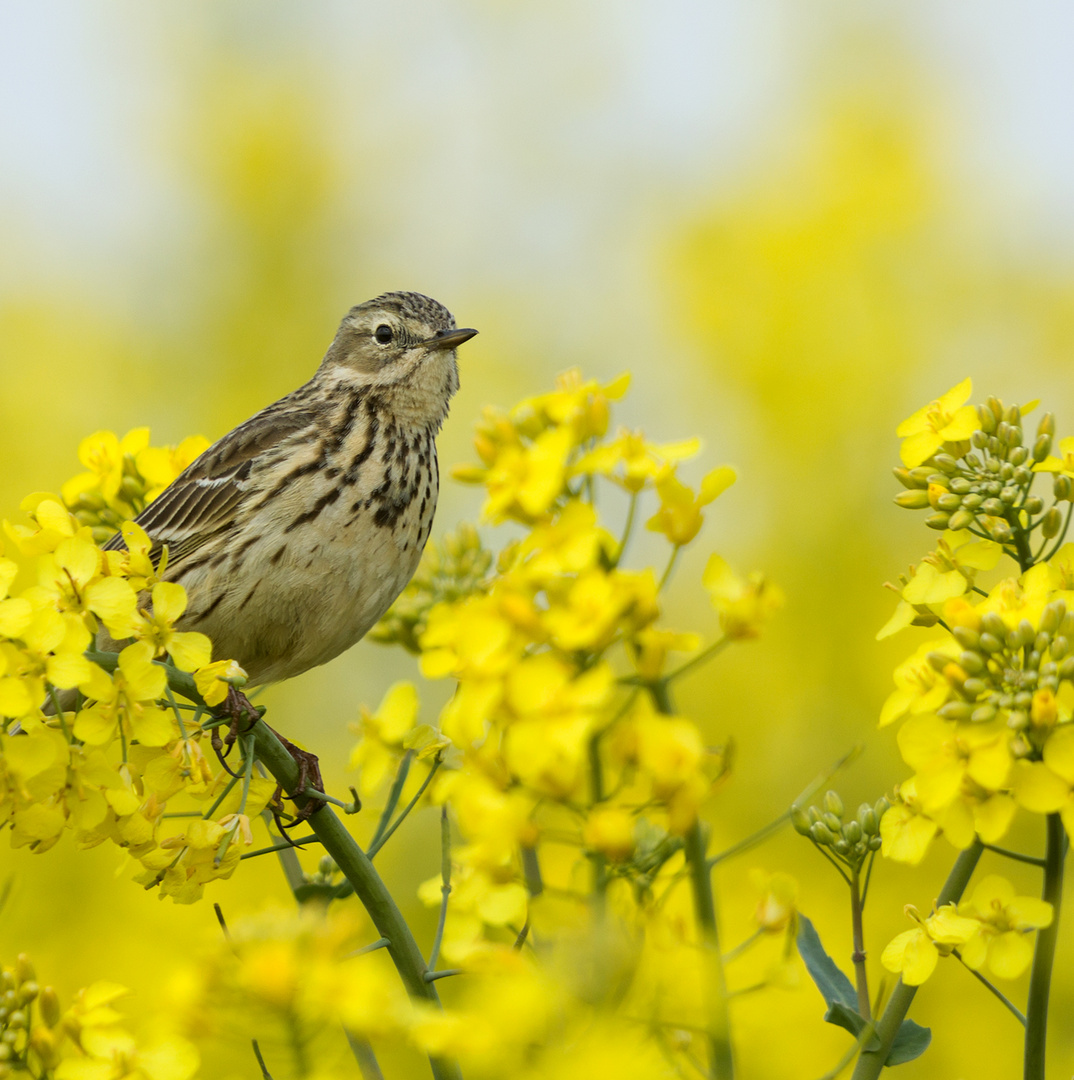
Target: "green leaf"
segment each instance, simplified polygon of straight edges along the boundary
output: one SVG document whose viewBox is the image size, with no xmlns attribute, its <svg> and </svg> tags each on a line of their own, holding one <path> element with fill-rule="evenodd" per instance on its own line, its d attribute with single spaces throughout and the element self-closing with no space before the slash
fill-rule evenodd
<svg viewBox="0 0 1074 1080">
<path fill-rule="evenodd" d="M 930 1044 L 931 1040 L 931 1030 L 916 1023 L 909 1019 L 904 1019 L 894 1040 L 891 1051 L 885 1062 L 885 1066 L 892 1066 L 912 1061 L 923 1054 Z"/>
<path fill-rule="evenodd" d="M 826 952 L 812 923 L 808 918 L 800 914 L 797 946 L 808 972 L 830 1008 L 838 1003 L 856 1014 L 857 994 L 852 983 Z"/>
</svg>

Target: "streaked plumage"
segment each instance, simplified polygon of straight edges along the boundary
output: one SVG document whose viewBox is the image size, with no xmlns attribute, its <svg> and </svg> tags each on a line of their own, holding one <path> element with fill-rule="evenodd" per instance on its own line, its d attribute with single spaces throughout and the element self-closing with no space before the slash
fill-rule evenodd
<svg viewBox="0 0 1074 1080">
<path fill-rule="evenodd" d="M 312 379 L 228 433 L 193 462 L 137 519 L 153 542 L 154 552 L 169 551 L 164 578 L 184 585 L 190 602 L 180 627 L 205 633 L 213 640 L 215 658 L 234 658 L 248 671 L 251 685 L 276 682 L 328 661 L 361 638 L 391 604 L 413 574 L 430 531 L 439 489 L 435 439 L 459 383 L 454 348 L 477 332 L 457 329 L 448 309 L 417 293 L 389 293 L 351 309 Z M 123 547 L 119 535 L 105 546 Z"/>
</svg>

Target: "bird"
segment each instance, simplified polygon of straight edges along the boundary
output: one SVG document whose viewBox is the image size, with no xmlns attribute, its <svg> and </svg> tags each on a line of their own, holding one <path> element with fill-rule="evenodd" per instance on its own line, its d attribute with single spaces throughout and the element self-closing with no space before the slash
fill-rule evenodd
<svg viewBox="0 0 1074 1080">
<path fill-rule="evenodd" d="M 212 640 L 214 657 L 234 659 L 246 671 L 248 688 L 279 682 L 326 663 L 358 641 L 377 622 L 413 576 L 430 533 L 439 490 L 436 438 L 459 386 L 456 348 L 476 335 L 476 329 L 459 329 L 446 306 L 417 292 L 388 292 L 348 310 L 318 368 L 307 382 L 237 426 L 204 451 L 134 519 L 151 540 L 150 557 L 163 568 L 160 578 L 183 585 L 189 601 L 177 628 L 202 632 Z M 102 546 L 116 551 L 126 547 L 120 532 Z"/>
</svg>

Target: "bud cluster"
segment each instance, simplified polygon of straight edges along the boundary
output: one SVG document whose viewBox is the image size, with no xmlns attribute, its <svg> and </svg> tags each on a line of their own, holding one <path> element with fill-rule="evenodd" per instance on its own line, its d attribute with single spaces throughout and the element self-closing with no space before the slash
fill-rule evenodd
<svg viewBox="0 0 1074 1080">
<path fill-rule="evenodd" d="M 492 554 L 483 548 L 477 531 L 472 525 L 464 524 L 439 542 L 428 546 L 417 571 L 409 584 L 386 614 L 368 634 L 369 638 L 382 644 L 398 643 L 412 653 L 420 653 L 420 638 L 425 629 L 429 611 L 440 602 L 452 603 L 486 589 Z"/>
<path fill-rule="evenodd" d="M 858 808 L 857 816 L 845 821 L 844 803 L 836 791 L 830 789 L 824 796 L 821 809 L 812 806 L 807 809 L 796 806 L 791 810 L 791 821 L 797 832 L 808 837 L 818 846 L 827 848 L 844 863 L 854 869 L 859 869 L 868 855 L 881 847 L 880 821 L 891 804 L 884 795 L 873 804 L 864 803 Z"/>
<path fill-rule="evenodd" d="M 985 723 L 1001 718 L 1014 731 L 1024 732 L 1030 729 L 1046 735 L 1057 719 L 1056 697 L 1062 682 L 1074 680 L 1074 611 L 1068 611 L 1064 600 L 1056 599 L 1043 608 L 1037 628 L 1024 618 L 1011 630 L 995 611 L 982 615 L 978 627 L 958 625 L 951 631 L 963 650 L 957 658 L 937 652 L 928 654 L 929 663 L 946 678 L 957 696 L 937 710 L 944 719 Z M 1012 747 L 1017 756 L 1026 756 L 1032 749 L 1028 742 L 1020 747 L 1016 742 Z"/>
<path fill-rule="evenodd" d="M 50 987 L 40 988 L 32 965 L 27 954 L 20 954 L 14 966 L 0 969 L 0 1080 L 25 1073 L 28 1055 L 33 1053 L 46 1069 L 54 1068 L 58 1060 L 49 1051 L 56 1040 L 50 1030 L 60 1023 L 60 1013 L 55 991 Z M 38 1025 L 32 1029 L 32 1007 L 36 1001 L 44 1026 Z"/>
<path fill-rule="evenodd" d="M 1002 545 L 1013 541 L 1014 530 L 1021 528 L 1019 515 L 1023 512 L 1031 518 L 1043 514 L 1040 526 L 1044 539 L 1058 535 L 1063 521 L 1057 505 L 1045 512 L 1043 499 L 1029 493 L 1036 475 L 1032 466 L 1045 460 L 1050 452 L 1055 430 L 1054 416 L 1049 413 L 1042 418 L 1032 448 L 1024 443 L 1021 411 L 1018 406 L 1007 406 L 992 396 L 986 405 L 977 406 L 979 426 L 968 442 L 945 444 L 944 452 L 934 454 L 926 463 L 913 469 L 897 468 L 894 475 L 906 489 L 894 502 L 907 509 L 933 509 L 925 523 L 933 529 L 959 531 L 975 524 Z M 1072 483 L 1069 477 L 1059 473 L 1053 479 L 1053 494 L 1056 502 L 1072 499 Z"/>
</svg>

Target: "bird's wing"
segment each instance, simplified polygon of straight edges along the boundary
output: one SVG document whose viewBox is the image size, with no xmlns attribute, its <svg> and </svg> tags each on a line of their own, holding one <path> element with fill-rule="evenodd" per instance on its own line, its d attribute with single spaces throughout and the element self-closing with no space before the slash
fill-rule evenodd
<svg viewBox="0 0 1074 1080">
<path fill-rule="evenodd" d="M 165 544 L 168 549 L 168 569 L 176 566 L 234 520 L 236 510 L 247 489 L 246 480 L 259 457 L 289 437 L 317 422 L 314 408 L 292 404 L 287 397 L 259 413 L 227 434 L 205 451 L 153 501 L 135 519 L 152 541 L 150 555 L 155 565 Z M 116 550 L 126 547 L 121 533 L 116 533 L 102 546 Z"/>
</svg>

